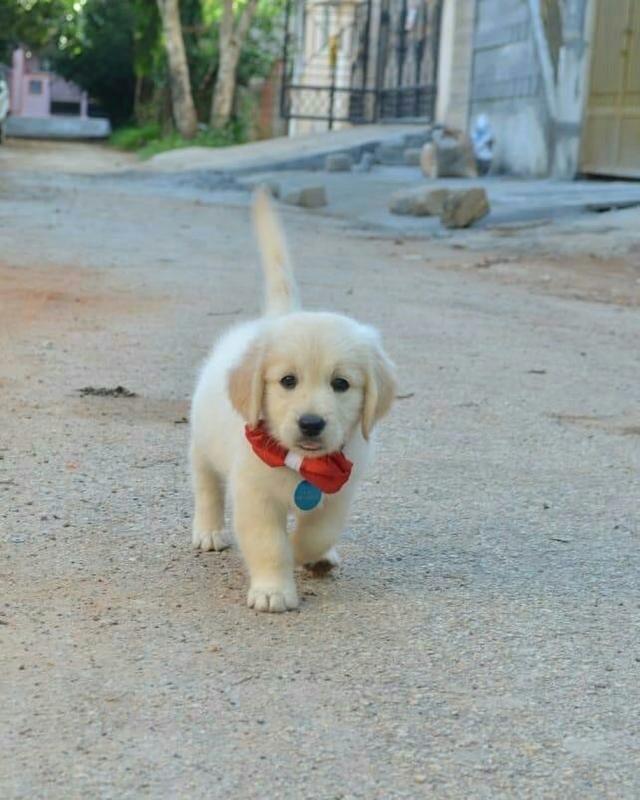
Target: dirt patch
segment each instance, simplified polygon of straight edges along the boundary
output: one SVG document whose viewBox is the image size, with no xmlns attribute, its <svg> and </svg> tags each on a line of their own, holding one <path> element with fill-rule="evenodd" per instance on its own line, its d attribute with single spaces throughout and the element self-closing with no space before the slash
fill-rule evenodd
<svg viewBox="0 0 640 800">
<path fill-rule="evenodd" d="M 589 429 L 596 429 L 603 430 L 610 434 L 628 436 L 640 436 L 640 416 L 637 414 L 627 414 L 615 416 L 576 415 L 570 414 L 553 413 L 548 415 L 562 424 L 574 425 Z"/>
<path fill-rule="evenodd" d="M 74 322 L 87 318 L 94 320 L 102 316 L 110 317 L 115 314 L 140 313 L 150 306 L 155 309 L 160 298 L 141 297 L 129 291 L 106 285 L 106 277 L 99 273 L 68 265 L 41 267 L 16 267 L 5 262 L 0 262 L 0 305 L 3 311 L 0 321 L 0 335 L 11 335 L 20 329 L 37 327 L 68 330 Z"/>
<path fill-rule="evenodd" d="M 133 425 L 171 425 L 171 427 L 188 424 L 189 399 L 184 400 L 158 397 L 152 398 L 145 396 L 141 398 L 135 393 L 132 399 L 122 395 L 117 402 L 112 402 L 112 398 L 108 396 L 95 396 L 91 398 L 92 402 L 87 402 L 83 397 L 78 397 L 71 403 L 66 399 L 57 406 L 55 413 L 60 416 L 66 416 L 71 413 L 75 417 L 83 419 L 94 419 L 103 421 L 108 418 L 128 426 Z M 129 398 L 133 402 L 126 402 Z"/>
<path fill-rule="evenodd" d="M 611 252 L 610 239 L 618 235 L 618 229 L 612 229 L 611 237 L 599 237 L 582 233 L 570 234 L 549 233 L 538 248 L 527 231 L 518 231 L 505 240 L 488 237 L 485 231 L 471 233 L 465 242 L 443 243 L 432 241 L 426 251 L 424 241 L 407 237 L 395 239 L 389 250 L 389 255 L 404 261 L 422 263 L 427 267 L 442 270 L 461 270 L 474 274 L 479 280 L 508 285 L 521 285 L 542 294 L 584 301 L 631 307 L 640 307 L 640 261 L 632 243 L 620 245 L 616 253 Z M 368 235 L 368 239 L 374 240 L 379 237 Z M 565 252 L 570 244 L 572 252 Z"/>
<path fill-rule="evenodd" d="M 583 256 L 545 260 L 544 266 L 529 262 L 522 265 L 522 271 L 527 271 L 530 284 L 555 295 L 593 302 L 599 302 L 629 307 L 636 307 L 640 305 L 640 285 L 638 281 L 640 270 L 621 259 L 604 259 L 589 254 Z M 512 274 L 516 275 L 520 271 L 517 264 L 511 263 L 504 271 L 505 275 Z"/>
<path fill-rule="evenodd" d="M 130 398 L 134 398 L 138 397 L 137 393 L 130 390 L 125 387 L 118 385 L 119 386 L 109 388 L 107 387 L 101 387 L 87 386 L 79 389 L 78 391 L 81 397 L 90 396 L 109 397 L 122 398 L 120 397 Z"/>
<path fill-rule="evenodd" d="M 588 253 L 583 255 L 560 257 L 532 257 L 527 255 L 498 257 L 489 254 L 472 262 L 458 262 L 461 268 L 475 271 L 503 284 L 522 284 L 547 294 L 591 302 L 597 302 L 630 307 L 640 306 L 640 268 L 620 258 L 604 259 L 597 255 Z"/>
<path fill-rule="evenodd" d="M 91 174 L 96 174 L 129 168 L 139 162 L 135 155 L 115 150 L 105 145 L 73 142 L 63 142 L 10 139 L 0 149 L 0 167 L 3 172 L 33 172 Z"/>
</svg>

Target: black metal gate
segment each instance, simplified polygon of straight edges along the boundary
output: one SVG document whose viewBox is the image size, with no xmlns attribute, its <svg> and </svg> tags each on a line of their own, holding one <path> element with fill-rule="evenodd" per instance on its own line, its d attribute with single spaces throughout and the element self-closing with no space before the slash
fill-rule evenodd
<svg viewBox="0 0 640 800">
<path fill-rule="evenodd" d="M 287 0 L 285 20 L 284 70 L 281 94 L 281 115 L 287 119 L 326 121 L 331 129 L 335 122 L 364 123 L 381 119 L 432 120 L 435 108 L 439 33 L 442 0 L 317 0 Z"/>
</svg>

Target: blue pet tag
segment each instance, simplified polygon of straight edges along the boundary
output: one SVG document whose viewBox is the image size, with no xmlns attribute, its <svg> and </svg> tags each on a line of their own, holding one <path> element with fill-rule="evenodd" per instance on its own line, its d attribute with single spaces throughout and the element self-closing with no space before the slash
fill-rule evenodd
<svg viewBox="0 0 640 800">
<path fill-rule="evenodd" d="M 322 493 L 320 489 L 303 479 L 297 486 L 294 493 L 294 501 L 296 506 L 303 511 L 308 511 L 312 510 L 318 506 L 322 498 Z"/>
</svg>

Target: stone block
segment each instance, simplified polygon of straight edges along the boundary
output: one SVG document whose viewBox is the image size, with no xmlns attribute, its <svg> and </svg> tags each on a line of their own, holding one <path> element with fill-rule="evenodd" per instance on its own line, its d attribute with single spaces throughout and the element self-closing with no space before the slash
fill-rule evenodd
<svg viewBox="0 0 640 800">
<path fill-rule="evenodd" d="M 431 172 L 430 177 L 462 177 L 469 178 L 478 177 L 472 143 L 467 135 L 461 131 L 449 128 L 436 129 L 433 134 L 434 162 L 431 166 Z"/>
<path fill-rule="evenodd" d="M 466 228 L 489 213 L 490 207 L 486 193 L 483 188 L 471 188 L 473 189 L 450 191 L 448 192 L 441 215 L 441 223 L 448 228 Z"/>
<path fill-rule="evenodd" d="M 416 216 L 437 216 L 441 214 L 448 194 L 448 190 L 422 186 L 416 188 L 398 191 L 392 194 L 389 205 L 389 209 L 393 214 Z"/>
<path fill-rule="evenodd" d="M 310 209 L 322 207 L 327 205 L 327 197 L 325 187 L 321 185 L 314 185 L 300 188 L 286 192 L 282 197 L 282 201 L 288 204 Z"/>
</svg>

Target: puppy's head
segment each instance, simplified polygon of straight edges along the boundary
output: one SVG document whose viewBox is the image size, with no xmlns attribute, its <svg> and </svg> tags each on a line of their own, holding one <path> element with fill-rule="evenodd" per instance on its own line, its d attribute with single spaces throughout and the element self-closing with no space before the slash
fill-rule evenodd
<svg viewBox="0 0 640 800">
<path fill-rule="evenodd" d="M 256 425 L 260 419 L 264 420 L 271 435 L 287 449 L 305 455 L 312 453 L 317 456 L 337 451 L 345 445 L 359 427 L 367 439 L 374 425 L 391 407 L 395 390 L 393 366 L 383 351 L 377 333 L 372 329 L 336 314 L 309 312 L 301 312 L 265 321 L 264 333 L 249 347 L 240 363 L 229 374 L 229 391 L 233 405 L 249 424 Z"/>
</svg>

